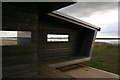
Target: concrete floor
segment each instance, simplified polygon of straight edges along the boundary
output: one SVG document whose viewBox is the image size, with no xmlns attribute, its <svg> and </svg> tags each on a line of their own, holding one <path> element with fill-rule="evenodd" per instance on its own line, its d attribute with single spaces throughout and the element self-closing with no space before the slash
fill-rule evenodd
<svg viewBox="0 0 120 80">
<path fill-rule="evenodd" d="M 118 80 L 119 76 L 115 74 L 101 70 L 89 67 L 83 67 L 75 69 L 72 70 L 64 71 L 64 73 L 72 76 L 76 78 L 114 78 L 114 80 Z"/>
</svg>

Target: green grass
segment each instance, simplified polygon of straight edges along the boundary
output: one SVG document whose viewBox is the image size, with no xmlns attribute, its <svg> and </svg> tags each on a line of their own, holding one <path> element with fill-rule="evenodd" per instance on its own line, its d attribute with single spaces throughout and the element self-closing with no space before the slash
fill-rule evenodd
<svg viewBox="0 0 120 80">
<path fill-rule="evenodd" d="M 17 45 L 17 40 L 0 40 L 0 46 L 4 46 L 13 45 Z"/>
<path fill-rule="evenodd" d="M 117 74 L 120 74 L 120 71 L 118 71 L 118 45 L 116 44 L 111 44 L 102 42 L 99 42 L 95 43 L 95 44 L 92 54 L 92 59 L 89 61 L 81 63 L 82 64 L 96 68 L 110 72 Z"/>
</svg>

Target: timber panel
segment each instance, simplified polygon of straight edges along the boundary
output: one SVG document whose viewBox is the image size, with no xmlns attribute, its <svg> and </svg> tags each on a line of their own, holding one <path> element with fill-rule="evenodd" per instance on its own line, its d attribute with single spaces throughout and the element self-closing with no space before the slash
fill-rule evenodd
<svg viewBox="0 0 120 80">
<path fill-rule="evenodd" d="M 83 34 L 83 32 L 79 30 L 73 29 L 68 26 L 62 26 L 59 24 L 60 25 L 56 24 L 58 25 L 48 22 L 46 22 L 40 21 L 39 30 L 39 36 L 38 41 L 39 39 L 39 59 L 42 60 L 58 59 L 60 59 L 71 56 L 76 55 L 78 55 L 80 51 L 78 50 L 80 50 L 80 46 Z M 65 34 L 69 35 L 69 41 L 67 42 L 47 42 L 47 34 Z"/>
<path fill-rule="evenodd" d="M 78 27 L 78 26 L 63 20 L 57 19 L 43 15 L 45 16 L 42 16 L 39 11 L 39 17 L 38 16 L 37 8 L 34 4 L 34 7 L 29 5 L 27 5 L 32 3 L 29 3 L 22 5 L 21 4 L 17 5 L 13 3 L 3 3 L 3 30 L 18 31 L 30 31 L 32 34 L 31 44 L 26 44 L 28 45 L 21 44 L 14 46 L 5 46 L 2 48 L 3 52 L 3 77 L 7 78 L 11 77 L 12 78 L 20 78 L 18 77 L 24 78 L 28 78 L 36 74 L 37 74 L 38 70 L 38 66 L 37 62 L 39 57 L 39 62 L 44 61 L 44 62 L 48 60 L 48 61 L 57 60 L 55 59 L 59 60 L 57 61 L 66 59 L 71 60 L 75 60 L 78 55 L 79 57 L 77 58 L 84 56 L 89 56 L 89 51 L 90 53 L 93 38 L 94 34 L 94 31 L 88 29 L 81 26 Z M 68 34 L 70 37 L 69 42 L 47 42 L 47 34 Z M 44 73 L 44 71 L 44 70 L 48 71 L 49 69 L 49 73 L 45 73 L 46 74 L 39 73 L 40 74 L 44 77 L 48 77 L 46 76 L 53 77 L 61 77 L 53 74 L 57 74 L 60 72 L 56 72 L 51 74 L 50 72 L 54 72 L 55 71 L 47 67 L 46 69 L 41 70 L 39 71 Z M 65 77 L 64 75 L 58 74 L 60 75 Z M 39 22 L 38 23 L 38 18 L 39 18 Z M 41 65 L 44 63 L 40 63 Z M 48 65 L 44 65 L 44 67 L 46 66 Z"/>
<path fill-rule="evenodd" d="M 27 78 L 32 77 L 32 76 L 37 74 L 38 72 L 38 68 L 37 64 L 38 60 L 37 53 L 37 33 L 38 21 L 38 17 L 37 6 L 36 6 L 27 5 L 32 3 L 23 3 L 25 4 L 19 3 L 3 3 L 2 6 L 3 4 L 2 18 L 3 20 L 2 27 L 3 25 L 2 29 L 8 31 L 30 31 L 31 33 L 31 42 L 29 44 L 19 43 L 18 45 L 12 46 L 2 46 L 2 57 L 3 65 L 2 63 L 3 73 L 3 78 Z M 18 40 L 20 41 L 19 37 Z"/>
</svg>

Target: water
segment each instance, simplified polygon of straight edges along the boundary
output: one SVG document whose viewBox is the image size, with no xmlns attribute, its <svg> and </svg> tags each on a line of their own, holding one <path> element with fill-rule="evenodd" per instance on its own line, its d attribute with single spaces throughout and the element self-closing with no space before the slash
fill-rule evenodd
<svg viewBox="0 0 120 80">
<path fill-rule="evenodd" d="M 66 39 L 49 39 L 48 37 L 47 42 L 68 42 L 70 40 Z"/>
<path fill-rule="evenodd" d="M 95 40 L 95 42 L 104 42 L 112 44 L 120 44 L 120 41 L 116 40 Z"/>
<path fill-rule="evenodd" d="M 0 40 L 17 40 L 17 37 L 0 37 Z"/>
</svg>

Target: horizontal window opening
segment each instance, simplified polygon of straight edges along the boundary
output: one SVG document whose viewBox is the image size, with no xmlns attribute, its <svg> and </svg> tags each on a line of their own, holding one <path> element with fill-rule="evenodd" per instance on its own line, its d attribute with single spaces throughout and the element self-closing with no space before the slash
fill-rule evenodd
<svg viewBox="0 0 120 80">
<path fill-rule="evenodd" d="M 31 41 L 31 32 L 27 31 L 0 31 L 0 46 L 14 45 L 23 44 L 30 43 Z"/>
<path fill-rule="evenodd" d="M 69 35 L 57 34 L 47 34 L 47 42 L 68 42 L 69 40 Z"/>
</svg>

